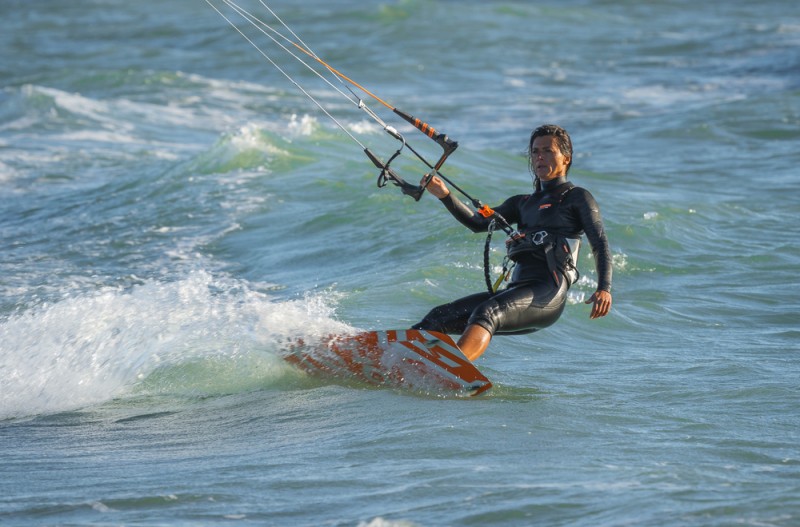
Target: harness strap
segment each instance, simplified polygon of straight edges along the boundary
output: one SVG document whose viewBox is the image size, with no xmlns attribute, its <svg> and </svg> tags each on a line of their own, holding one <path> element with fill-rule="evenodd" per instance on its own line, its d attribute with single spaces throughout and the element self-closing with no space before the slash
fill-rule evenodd
<svg viewBox="0 0 800 527">
<path fill-rule="evenodd" d="M 554 279 L 556 286 L 560 286 L 560 272 L 559 266 L 557 262 L 555 253 L 554 251 L 555 243 L 548 243 L 544 245 L 544 250 L 547 263 L 551 276 Z"/>
</svg>

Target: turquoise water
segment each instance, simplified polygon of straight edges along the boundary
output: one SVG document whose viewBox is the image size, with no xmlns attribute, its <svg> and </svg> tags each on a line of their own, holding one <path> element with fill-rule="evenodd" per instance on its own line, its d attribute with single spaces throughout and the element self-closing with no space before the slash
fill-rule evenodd
<svg viewBox="0 0 800 527">
<path fill-rule="evenodd" d="M 483 288 L 483 236 L 468 233 L 429 195 L 417 203 L 392 188 L 376 188 L 377 173 L 357 146 L 204 2 L 6 0 L 0 8 L 0 412 L 0 522 L 4 525 L 327 525 L 356 526 L 527 525 L 790 526 L 800 524 L 799 279 L 800 47 L 800 8 L 793 2 L 460 2 L 442 1 L 273 3 L 269 5 L 321 56 L 387 101 L 427 121 L 461 144 L 441 170 L 469 193 L 491 205 L 531 187 L 523 153 L 531 128 L 548 121 L 569 129 L 577 152 L 570 179 L 592 191 L 602 208 L 614 256 L 614 308 L 608 317 L 590 322 L 584 303 L 596 285 L 588 250 L 581 257 L 582 276 L 559 323 L 536 335 L 497 337 L 477 365 L 496 385 L 489 395 L 467 400 L 309 380 L 279 359 L 286 339 L 413 325 L 431 306 Z M 363 143 L 385 159 L 398 147 L 354 105 L 273 47 L 263 46 Z M 412 146 L 435 159 L 437 146 L 394 119 Z M 407 152 L 393 166 L 414 182 L 426 169 Z M 499 268 L 502 241 L 494 243 L 493 264 Z M 258 2 L 245 5 L 268 18 Z"/>
</svg>

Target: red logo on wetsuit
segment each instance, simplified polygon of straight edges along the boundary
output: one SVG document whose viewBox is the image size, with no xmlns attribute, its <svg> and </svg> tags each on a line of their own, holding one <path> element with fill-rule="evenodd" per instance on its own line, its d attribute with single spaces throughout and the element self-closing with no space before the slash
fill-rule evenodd
<svg viewBox="0 0 800 527">
<path fill-rule="evenodd" d="M 546 204 L 542 204 L 539 206 L 539 210 L 541 210 L 546 209 L 551 207 L 553 205 L 550 203 L 544 203 Z"/>
</svg>

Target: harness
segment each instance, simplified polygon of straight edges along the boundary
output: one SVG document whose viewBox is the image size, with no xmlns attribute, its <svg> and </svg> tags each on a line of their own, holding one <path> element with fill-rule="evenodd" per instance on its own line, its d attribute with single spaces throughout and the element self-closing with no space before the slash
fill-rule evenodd
<svg viewBox="0 0 800 527">
<path fill-rule="evenodd" d="M 508 261 L 513 262 L 512 266 L 522 259 L 529 255 L 538 255 L 543 257 L 547 264 L 549 273 L 557 286 L 561 286 L 561 276 L 566 277 L 570 284 L 576 282 L 580 276 L 576 263 L 578 253 L 580 246 L 580 238 L 569 237 L 561 233 L 544 230 L 533 230 L 523 233 L 515 233 L 506 241 L 507 253 L 503 263 L 503 273 L 494 288 L 495 292 L 502 279 L 507 278 L 511 271 L 508 267 Z M 566 182 L 565 187 L 552 202 L 541 205 L 553 210 L 560 206 L 567 195 L 575 186 L 570 182 Z"/>
</svg>

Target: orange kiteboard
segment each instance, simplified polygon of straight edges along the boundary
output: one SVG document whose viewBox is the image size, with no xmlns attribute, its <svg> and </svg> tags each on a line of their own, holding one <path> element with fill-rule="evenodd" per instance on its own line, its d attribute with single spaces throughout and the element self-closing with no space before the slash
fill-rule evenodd
<svg viewBox="0 0 800 527">
<path fill-rule="evenodd" d="M 285 359 L 311 375 L 318 377 L 357 381 L 365 384 L 439 395 L 478 395 L 490 389 L 492 384 L 463 354 L 449 336 L 434 331 L 412 330 L 389 330 L 365 332 L 348 336 L 331 336 L 314 345 L 308 345 L 301 341 L 292 344 Z"/>
</svg>

